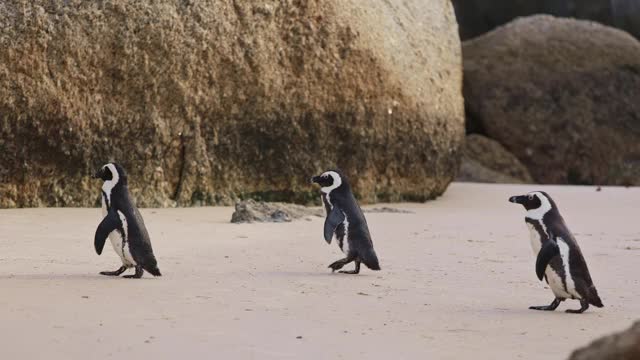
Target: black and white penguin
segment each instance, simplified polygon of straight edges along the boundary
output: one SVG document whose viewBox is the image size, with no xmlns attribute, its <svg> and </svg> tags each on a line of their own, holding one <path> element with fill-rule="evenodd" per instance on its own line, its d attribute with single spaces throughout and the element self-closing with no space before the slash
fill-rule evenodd
<svg viewBox="0 0 640 360">
<path fill-rule="evenodd" d="M 339 271 L 346 274 L 358 274 L 360 270 L 360 264 L 363 263 L 372 270 L 380 270 L 379 262 L 373 246 L 366 220 L 352 192 L 346 177 L 339 170 L 331 170 L 320 175 L 312 177 L 311 181 L 321 186 L 321 198 L 326 211 L 326 217 L 324 227 L 324 238 L 330 245 L 334 234 L 342 251 L 346 257 L 329 265 L 333 272 L 340 269 L 350 262 L 355 262 L 355 271 Z"/>
<path fill-rule="evenodd" d="M 541 281 L 543 276 L 556 297 L 549 306 L 531 306 L 530 309 L 552 311 L 556 309 L 561 302 L 567 299 L 576 299 L 580 301 L 582 307 L 578 310 L 565 310 L 569 313 L 581 313 L 588 309 L 589 304 L 599 307 L 604 307 L 592 280 L 586 262 L 574 237 L 568 228 L 555 203 L 546 192 L 536 191 L 524 195 L 511 197 L 508 201 L 523 205 L 527 211 L 525 221 L 529 227 L 531 244 L 534 252 L 537 256 L 536 265 L 536 274 Z"/>
<path fill-rule="evenodd" d="M 107 237 L 109 237 L 115 251 L 121 258 L 123 264 L 117 271 L 104 271 L 99 274 L 110 276 L 118 276 L 129 268 L 135 267 L 135 274 L 124 276 L 126 278 L 141 278 L 143 274 L 143 269 L 155 276 L 161 276 L 152 248 L 148 233 L 141 215 L 132 200 L 127 185 L 127 175 L 122 167 L 114 163 L 110 163 L 103 166 L 93 177 L 104 180 L 102 188 L 102 210 L 104 218 L 96 230 L 94 243 L 97 254 L 101 254 Z"/>
</svg>

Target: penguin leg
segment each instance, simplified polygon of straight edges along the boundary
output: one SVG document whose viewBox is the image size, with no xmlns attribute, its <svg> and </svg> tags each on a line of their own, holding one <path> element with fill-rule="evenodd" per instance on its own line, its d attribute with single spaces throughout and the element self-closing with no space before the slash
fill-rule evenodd
<svg viewBox="0 0 640 360">
<path fill-rule="evenodd" d="M 551 304 L 550 305 L 542 306 L 530 306 L 529 309 L 547 311 L 554 311 L 564 299 L 560 298 L 555 298 Z"/>
<path fill-rule="evenodd" d="M 340 269 L 350 262 L 354 261 L 354 259 L 349 257 L 336 261 L 328 266 L 328 267 L 332 269 L 332 272 L 334 272 Z"/>
<path fill-rule="evenodd" d="M 579 300 L 581 304 L 581 308 L 577 310 L 569 309 L 566 310 L 566 313 L 571 313 L 578 314 L 582 313 L 588 309 L 589 307 L 589 305 L 588 300 L 584 299 Z"/>
<path fill-rule="evenodd" d="M 359 274 L 360 268 L 360 261 L 356 260 L 355 261 L 355 269 L 351 271 L 339 271 L 339 273 L 348 274 Z"/>
<path fill-rule="evenodd" d="M 138 279 L 142 277 L 143 275 L 143 270 L 142 266 L 138 265 L 135 268 L 135 274 L 133 275 L 125 275 L 124 278 L 133 278 Z"/>
<path fill-rule="evenodd" d="M 124 272 L 125 270 L 126 272 L 127 267 L 123 265 L 118 270 L 114 271 L 106 271 L 100 272 L 101 275 L 110 276 L 118 276 Z"/>
</svg>

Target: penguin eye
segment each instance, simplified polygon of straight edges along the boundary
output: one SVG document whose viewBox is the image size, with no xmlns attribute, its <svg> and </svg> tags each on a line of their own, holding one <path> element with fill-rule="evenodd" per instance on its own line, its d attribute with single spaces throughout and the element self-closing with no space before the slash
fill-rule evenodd
<svg viewBox="0 0 640 360">
<path fill-rule="evenodd" d="M 531 200 L 533 200 L 533 195 L 528 195 L 528 199 Z"/>
</svg>

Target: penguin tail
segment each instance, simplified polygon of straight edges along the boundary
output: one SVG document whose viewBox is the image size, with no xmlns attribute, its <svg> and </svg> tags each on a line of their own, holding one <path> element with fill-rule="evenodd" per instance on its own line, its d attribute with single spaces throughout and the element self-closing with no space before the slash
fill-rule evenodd
<svg viewBox="0 0 640 360">
<path fill-rule="evenodd" d="M 381 270 L 377 256 L 373 249 L 371 249 L 367 251 L 360 255 L 360 259 L 362 263 L 364 263 L 369 269 L 374 270 Z"/>
<path fill-rule="evenodd" d="M 157 268 L 157 264 L 153 264 L 155 265 L 145 267 L 144 269 L 148 272 L 154 276 L 158 277 L 162 275 L 158 267 Z"/>
<path fill-rule="evenodd" d="M 604 306 L 597 292 L 596 288 L 592 285 L 588 290 L 588 295 L 587 299 L 590 304 L 599 308 L 604 307 Z"/>
</svg>

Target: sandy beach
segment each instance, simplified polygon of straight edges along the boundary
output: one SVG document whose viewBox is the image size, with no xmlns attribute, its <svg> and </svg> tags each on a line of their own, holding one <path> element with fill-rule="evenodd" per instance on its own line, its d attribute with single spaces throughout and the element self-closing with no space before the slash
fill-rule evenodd
<svg viewBox="0 0 640 360">
<path fill-rule="evenodd" d="M 604 187 L 598 192 L 595 187 L 488 185 L 454 183 L 442 198 L 423 204 L 388 204 L 413 213 L 366 213 L 383 271 L 377 272 L 366 269 L 359 275 L 330 274 L 327 265 L 343 256 L 335 244 L 327 245 L 322 238 L 323 217 L 282 224 L 229 224 L 233 208 L 142 209 L 163 277 L 134 280 L 98 276 L 99 271 L 117 269 L 121 264 L 109 244 L 100 258 L 93 250 L 93 235 L 100 218 L 100 209 L 32 209 L 0 210 L 0 353 L 4 359 L 36 359 L 119 358 L 192 359 L 201 358 L 236 359 L 423 359 L 562 359 L 597 336 L 624 329 L 640 316 L 640 224 L 639 219 L 640 189 Z M 581 246 L 605 306 L 579 315 L 563 313 L 566 308 L 579 308 L 578 301 L 565 301 L 556 312 L 529 311 L 527 306 L 548 304 L 554 297 L 545 284 L 537 280 L 522 206 L 507 202 L 509 196 L 541 189 L 551 193 Z"/>
</svg>

